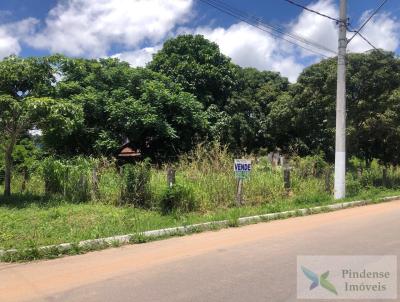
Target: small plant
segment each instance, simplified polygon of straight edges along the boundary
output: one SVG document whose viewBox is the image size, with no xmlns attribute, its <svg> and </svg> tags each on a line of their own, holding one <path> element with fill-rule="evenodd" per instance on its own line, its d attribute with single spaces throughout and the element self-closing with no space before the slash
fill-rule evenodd
<svg viewBox="0 0 400 302">
<path fill-rule="evenodd" d="M 128 164 L 123 167 L 123 185 L 121 195 L 121 202 L 127 204 L 132 204 L 138 207 L 145 208 L 150 207 L 150 197 L 151 199 L 150 188 L 151 168 L 148 160 L 134 165 Z"/>
<path fill-rule="evenodd" d="M 42 163 L 42 173 L 45 184 L 45 192 L 49 195 L 63 195 L 67 200 L 75 202 L 83 202 L 91 200 L 91 189 L 90 174 L 93 161 L 80 157 L 68 160 L 59 160 L 52 157 L 48 157 Z"/>
<path fill-rule="evenodd" d="M 327 162 L 324 159 L 323 154 L 318 154 L 320 155 L 307 156 L 303 158 L 297 157 L 293 158 L 292 161 L 293 164 L 296 172 L 299 176 L 303 178 L 312 177 L 321 177 L 329 166 Z"/>
<path fill-rule="evenodd" d="M 231 227 L 239 227 L 239 223 L 240 211 L 235 210 L 231 212 L 228 218 L 228 226 Z"/>
<path fill-rule="evenodd" d="M 187 184 L 176 184 L 169 188 L 165 191 L 161 199 L 161 209 L 164 214 L 171 213 L 171 212 L 186 213 L 194 211 L 199 210 L 200 206 L 196 199 L 193 191 L 191 187 Z"/>
<path fill-rule="evenodd" d="M 346 188 L 347 194 L 349 197 L 358 195 L 362 190 L 362 186 L 361 182 L 352 175 L 348 175 L 347 179 L 346 180 Z"/>
<path fill-rule="evenodd" d="M 45 190 L 46 194 L 63 194 L 64 190 L 63 181 L 65 178 L 65 174 L 64 176 L 65 171 L 64 166 L 61 161 L 57 160 L 52 157 L 47 157 L 49 158 L 44 159 L 42 163 L 42 173 L 45 184 Z"/>
</svg>

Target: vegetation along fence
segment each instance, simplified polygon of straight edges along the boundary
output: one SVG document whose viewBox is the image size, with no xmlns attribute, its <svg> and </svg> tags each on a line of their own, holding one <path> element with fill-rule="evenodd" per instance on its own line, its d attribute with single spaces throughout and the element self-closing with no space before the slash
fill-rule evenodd
<svg viewBox="0 0 400 302">
<path fill-rule="evenodd" d="M 217 208 L 236 206 L 235 197 L 237 187 L 233 166 L 234 156 L 220 146 L 207 151 L 199 147 L 173 164 L 156 167 L 145 161 L 120 167 L 112 160 L 77 157 L 73 159 L 65 160 L 48 157 L 30 169 L 29 177 L 27 181 L 23 174 L 15 174 L 13 178 L 14 193 L 22 192 L 54 199 L 58 198 L 70 202 L 99 202 L 117 205 L 126 205 L 149 209 L 159 210 L 165 213 L 176 211 L 182 212 L 201 211 L 205 212 Z M 248 158 L 252 159 L 253 165 L 249 178 L 244 180 L 242 200 L 244 205 L 255 205 L 289 198 L 293 202 L 306 202 L 330 198 L 333 185 L 332 176 L 332 167 L 319 156 L 311 156 L 303 158 L 293 157 L 283 166 L 276 165 L 267 157 L 257 157 L 249 154 Z M 365 163 L 354 158 L 349 161 L 349 170 L 347 174 L 347 188 L 349 196 L 356 195 L 365 187 L 380 187 L 395 188 L 400 187 L 400 168 L 392 166 L 381 166 L 375 160 L 367 167 Z M 171 170 L 175 177 L 171 179 Z"/>
</svg>

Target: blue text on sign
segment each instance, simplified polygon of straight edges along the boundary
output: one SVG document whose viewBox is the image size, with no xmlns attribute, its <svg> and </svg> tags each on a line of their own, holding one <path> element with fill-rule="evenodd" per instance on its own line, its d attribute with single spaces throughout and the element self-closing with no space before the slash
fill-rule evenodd
<svg viewBox="0 0 400 302">
<path fill-rule="evenodd" d="M 251 171 L 251 164 L 247 164 L 237 163 L 235 165 L 235 171 Z"/>
</svg>

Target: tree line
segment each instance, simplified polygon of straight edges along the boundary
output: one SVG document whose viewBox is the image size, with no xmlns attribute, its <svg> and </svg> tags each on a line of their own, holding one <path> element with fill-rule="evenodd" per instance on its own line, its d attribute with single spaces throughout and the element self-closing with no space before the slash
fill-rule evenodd
<svg viewBox="0 0 400 302">
<path fill-rule="evenodd" d="M 326 59 L 303 70 L 296 83 L 290 83 L 278 73 L 250 68 L 241 68 L 220 52 L 218 45 L 199 35 L 182 35 L 165 42 L 163 47 L 144 68 L 133 68 L 127 63 L 114 58 L 94 59 L 70 58 L 60 55 L 26 58 L 11 56 L 0 61 L 0 145 L 3 150 L 0 161 L 4 162 L 6 195 L 10 193 L 11 168 L 19 154 L 28 158 L 33 149 L 28 130 L 41 129 L 42 135 L 34 145 L 40 145 L 42 152 L 62 157 L 80 155 L 111 156 L 126 139 L 141 149 L 143 155 L 162 162 L 189 151 L 199 142 L 218 141 L 235 153 L 273 151 L 279 148 L 284 153 L 300 155 L 321 154 L 329 161 L 333 160 L 334 146 L 336 83 L 336 58 Z M 349 153 L 370 162 L 374 157 L 384 163 L 398 164 L 400 139 L 400 62 L 393 52 L 372 51 L 367 53 L 348 55 L 347 90 L 347 133 Z"/>
</svg>

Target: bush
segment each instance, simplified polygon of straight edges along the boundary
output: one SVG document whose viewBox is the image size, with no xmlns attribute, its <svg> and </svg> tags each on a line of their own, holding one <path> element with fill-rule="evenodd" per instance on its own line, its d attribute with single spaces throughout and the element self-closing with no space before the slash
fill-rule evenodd
<svg viewBox="0 0 400 302">
<path fill-rule="evenodd" d="M 97 199 L 105 203 L 109 204 L 118 205 L 120 202 L 122 186 L 122 180 L 117 170 L 117 168 L 114 163 L 109 166 L 101 167 L 98 171 L 98 190 L 96 195 Z"/>
<path fill-rule="evenodd" d="M 199 202 L 196 201 L 195 195 L 192 188 L 188 184 L 176 184 L 169 188 L 165 191 L 161 199 L 161 204 L 160 204 L 162 212 L 165 214 L 173 212 L 186 213 L 193 211 L 199 210 L 200 206 Z"/>
<path fill-rule="evenodd" d="M 77 158 L 66 164 L 66 174 L 65 193 L 65 197 L 69 200 L 75 202 L 85 202 L 91 200 L 92 198 L 91 172 L 93 168 L 93 164 L 88 160 L 81 158 Z"/>
<path fill-rule="evenodd" d="M 59 160 L 49 157 L 42 162 L 42 173 L 45 184 L 45 190 L 46 194 L 58 194 L 64 196 L 67 200 L 75 202 L 83 202 L 91 200 L 91 180 L 90 175 L 93 165 L 93 161 L 80 157 L 69 160 Z"/>
<path fill-rule="evenodd" d="M 150 189 L 151 167 L 148 160 L 133 165 L 132 164 L 128 164 L 123 167 L 123 182 L 121 196 L 121 203 L 132 204 L 138 207 L 146 208 L 150 207 L 150 200 L 151 198 Z"/>
<path fill-rule="evenodd" d="M 296 157 L 292 159 L 293 165 L 297 174 L 298 175 L 303 178 L 312 177 L 321 177 L 324 173 L 329 167 L 329 165 L 324 159 L 322 154 L 318 154 L 320 155 L 307 156 L 303 158 L 297 157 Z"/>
<path fill-rule="evenodd" d="M 358 195 L 361 191 L 363 186 L 362 186 L 361 182 L 352 175 L 348 175 L 348 176 L 346 180 L 346 190 L 347 196 L 351 197 L 354 196 Z"/>
<path fill-rule="evenodd" d="M 42 163 L 42 173 L 45 184 L 45 190 L 46 194 L 64 194 L 64 187 L 63 183 L 66 177 L 65 172 L 64 166 L 61 161 L 57 160 L 52 157 L 47 157 L 49 158 L 44 159 Z"/>
</svg>

